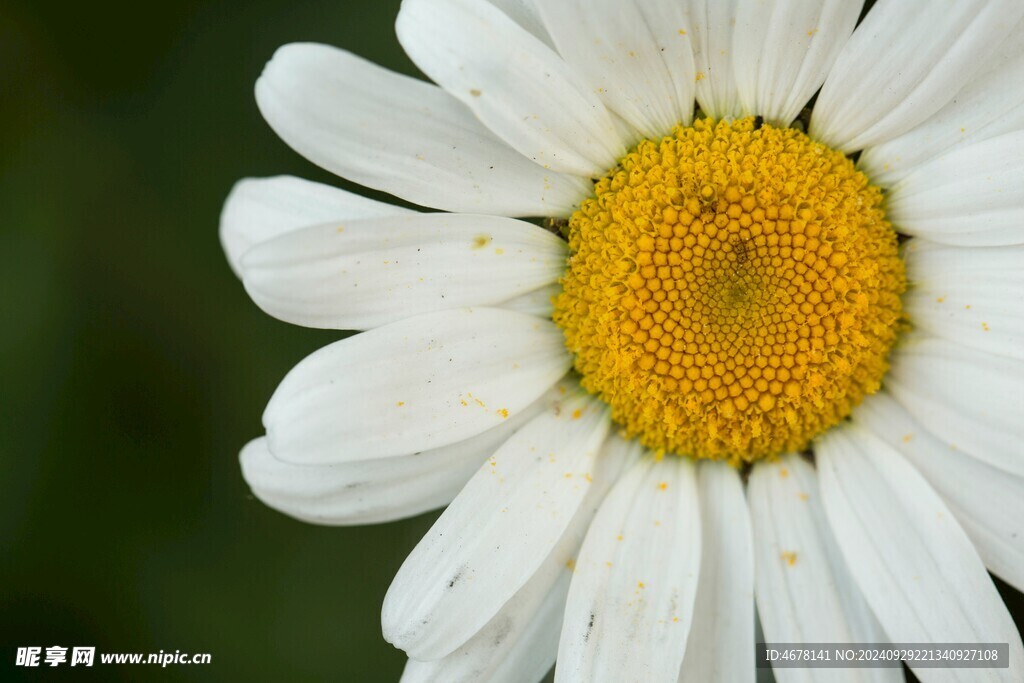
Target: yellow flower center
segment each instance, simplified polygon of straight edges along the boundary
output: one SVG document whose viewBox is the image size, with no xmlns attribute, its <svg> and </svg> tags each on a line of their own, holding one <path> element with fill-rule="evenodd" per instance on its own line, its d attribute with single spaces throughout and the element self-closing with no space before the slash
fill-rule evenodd
<svg viewBox="0 0 1024 683">
<path fill-rule="evenodd" d="M 741 463 L 805 448 L 813 437 L 842 420 L 865 395 L 876 391 L 888 366 L 886 357 L 897 336 L 905 278 L 895 233 L 883 215 L 883 195 L 844 155 L 812 140 L 797 129 L 758 127 L 751 118 L 730 122 L 699 120 L 659 140 L 644 140 L 595 186 L 595 192 L 569 220 L 570 263 L 553 318 L 562 327 L 584 387 L 606 401 L 625 433 L 657 451 Z"/>
</svg>

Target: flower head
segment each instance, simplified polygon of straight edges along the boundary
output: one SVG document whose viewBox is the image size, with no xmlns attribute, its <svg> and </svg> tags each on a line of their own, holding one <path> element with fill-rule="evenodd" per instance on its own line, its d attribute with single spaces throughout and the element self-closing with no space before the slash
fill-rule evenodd
<svg viewBox="0 0 1024 683">
<path fill-rule="evenodd" d="M 283 380 L 263 415 L 267 434 L 242 450 L 242 471 L 258 498 L 299 519 L 328 524 L 372 524 L 449 505 L 399 571 L 382 607 L 384 636 L 411 657 L 404 680 L 539 680 L 555 661 L 558 681 L 753 681 L 755 601 L 766 640 L 778 642 L 1005 642 L 1008 681 L 1024 672 L 1024 647 L 985 568 L 1024 588 L 1024 419 L 1024 90 L 1024 5 L 1010 0 L 963 0 L 938 10 L 918 0 L 879 0 L 861 20 L 861 3 L 676 0 L 405 0 L 397 22 L 398 39 L 434 85 L 387 71 L 340 50 L 307 43 L 280 48 L 256 85 L 259 108 L 280 136 L 310 160 L 346 178 L 436 212 L 411 210 L 291 177 L 241 181 L 226 202 L 221 235 L 230 261 L 258 305 L 283 320 L 313 327 L 363 330 L 307 357 Z"/>
</svg>

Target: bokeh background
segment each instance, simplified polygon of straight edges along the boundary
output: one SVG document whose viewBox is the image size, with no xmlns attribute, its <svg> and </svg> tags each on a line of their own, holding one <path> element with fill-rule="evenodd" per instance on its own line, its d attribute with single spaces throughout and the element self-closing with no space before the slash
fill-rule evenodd
<svg viewBox="0 0 1024 683">
<path fill-rule="evenodd" d="M 392 576 L 435 515 L 366 528 L 322 528 L 301 524 L 266 508 L 252 497 L 238 472 L 237 451 L 261 431 L 260 414 L 274 387 L 295 362 L 340 334 L 292 327 L 272 320 L 251 304 L 223 258 L 216 233 L 221 204 L 236 178 L 288 173 L 352 188 L 303 160 L 279 141 L 259 116 L 252 94 L 253 83 L 277 45 L 304 40 L 334 43 L 400 72 L 417 74 L 392 35 L 399 0 L 302 0 L 46 3 L 5 0 L 0 5 L 0 680 L 39 679 L 61 674 L 82 680 L 292 680 L 397 681 L 405 658 L 380 637 L 379 606 Z M 15 669 L 15 648 L 28 645 L 95 646 L 99 652 L 209 651 L 214 659 L 209 666 L 60 668 L 54 671 Z M 1021 595 L 999 583 L 1019 620 L 1024 612 Z"/>
<path fill-rule="evenodd" d="M 392 34 L 399 0 L 286 2 L 187 0 L 171 2 L 43 3 L 2 0 L 0 9 L 0 496 L 0 679 L 50 677 L 54 672 L 13 668 L 16 646 L 91 645 L 108 652 L 211 652 L 212 666 L 100 667 L 95 679 L 396 681 L 405 658 L 381 639 L 378 609 L 391 578 L 433 517 L 367 528 L 321 528 L 299 523 L 266 508 L 252 497 L 239 472 L 236 454 L 245 442 L 261 433 L 260 414 L 275 386 L 295 362 L 340 334 L 292 327 L 265 316 L 250 302 L 224 260 L 217 237 L 219 208 L 235 180 L 285 173 L 340 183 L 287 148 L 261 119 L 253 99 L 253 84 L 277 45 L 302 39 L 338 44 L 400 71 L 414 72 Z M 89 675 L 64 667 L 59 672 L 81 679 Z"/>
</svg>

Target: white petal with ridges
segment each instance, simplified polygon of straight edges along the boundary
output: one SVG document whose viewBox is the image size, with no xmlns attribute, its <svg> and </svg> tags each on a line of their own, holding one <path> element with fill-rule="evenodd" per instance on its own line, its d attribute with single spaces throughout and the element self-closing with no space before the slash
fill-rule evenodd
<svg viewBox="0 0 1024 683">
<path fill-rule="evenodd" d="M 392 194 L 417 204 L 447 211 L 525 216 L 568 216 L 590 190 L 582 179 L 561 175 L 530 162 L 489 132 L 454 98 L 433 85 L 389 71 L 342 50 L 316 44 L 292 44 L 279 48 L 256 84 L 257 103 L 268 122 L 289 145 L 311 161 L 339 175 L 366 186 Z"/>
<path fill-rule="evenodd" d="M 251 247 L 304 227 L 329 222 L 406 215 L 413 212 L 401 207 L 373 200 L 334 187 L 289 176 L 278 176 L 266 178 L 248 178 L 236 182 L 225 202 L 220 219 L 220 239 L 231 266 L 239 275 L 241 258 Z"/>
<path fill-rule="evenodd" d="M 554 664 L 556 646 L 571 574 L 563 565 L 555 583 L 545 594 L 533 589 L 534 579 L 522 588 L 489 623 L 464 645 L 447 656 L 436 660 L 408 660 L 400 683 L 475 683 L 480 680 L 489 683 L 539 683 Z"/>
<path fill-rule="evenodd" d="M 996 246 L 1024 243 L 1024 164 L 1020 161 L 1024 153 L 1024 131 L 1018 131 L 975 144 L 956 147 L 946 154 L 919 167 L 890 189 L 886 211 L 888 217 L 901 233 L 923 237 L 943 243 L 966 246 Z"/>
<path fill-rule="evenodd" d="M 688 636 L 694 617 L 693 607 L 700 567 L 701 543 L 700 513 L 693 461 L 669 455 L 657 462 L 652 456 L 633 466 L 614 487 L 599 510 L 581 549 L 568 597 L 556 668 L 556 681 L 619 682 L 623 681 L 676 682 Z"/>
<path fill-rule="evenodd" d="M 487 458 L 522 426 L 560 397 L 566 386 L 561 384 L 514 416 L 477 436 L 448 446 L 394 457 L 317 465 L 289 463 L 275 458 L 270 452 L 265 438 L 255 439 L 244 448 L 240 457 L 243 475 L 256 497 L 272 508 L 306 522 L 330 525 L 351 525 L 376 523 L 408 517 L 448 504 Z"/>
<path fill-rule="evenodd" d="M 852 425 L 830 431 L 815 445 L 823 503 L 840 549 L 869 605 L 893 642 L 922 643 L 1010 643 L 1009 669 L 942 669 L 911 667 L 922 681 L 977 681 L 981 672 L 988 681 L 1016 681 L 1024 667 L 1024 649 L 1014 624 L 973 545 L 952 514 L 928 483 L 900 454 L 862 428 Z"/>
<path fill-rule="evenodd" d="M 752 470 L 748 485 L 748 491 L 754 534 L 757 605 L 766 640 L 770 642 L 834 642 L 839 643 L 886 642 L 886 638 L 845 566 L 823 512 L 815 468 L 798 456 L 790 455 L 773 462 L 758 462 Z M 773 672 L 780 683 L 802 681 L 835 680 L 836 671 L 798 668 L 779 668 Z M 900 681 L 900 672 L 892 669 L 853 669 L 843 672 L 844 680 L 873 681 Z"/>
<path fill-rule="evenodd" d="M 560 55 L 599 95 L 603 102 L 644 136 L 656 139 L 666 135 L 679 123 L 687 125 L 692 121 L 695 83 L 692 49 L 685 27 L 689 24 L 683 3 L 649 2 L 642 0 L 566 0 L 561 2 L 543 2 L 538 5 L 545 24 Z"/>
<path fill-rule="evenodd" d="M 1003 42 L 975 77 L 970 80 L 945 107 L 913 129 L 895 139 L 865 150 L 858 160 L 858 168 L 867 174 L 874 184 L 886 187 L 891 186 L 919 166 L 957 146 L 976 143 L 1024 128 L 1024 25 L 1018 25 Z"/>
<path fill-rule="evenodd" d="M 1024 360 L 1024 246 L 973 248 L 943 246 L 916 238 L 904 244 L 904 256 L 909 286 L 903 297 L 903 306 L 914 326 L 930 334 L 983 351 Z"/>
<path fill-rule="evenodd" d="M 410 57 L 427 75 L 468 106 L 487 127 L 526 157 L 549 169 L 587 177 L 601 176 L 626 152 L 609 114 L 597 96 L 552 49 L 484 0 L 404 0 L 396 25 L 399 40 Z"/>
<path fill-rule="evenodd" d="M 417 316 L 335 342 L 305 358 L 286 376 L 271 399 L 263 416 L 271 450 L 277 458 L 294 463 L 329 463 L 397 456 L 453 444 L 484 432 L 530 405 L 567 371 L 572 361 L 565 349 L 562 333 L 554 324 L 523 313 L 483 308 L 445 311 Z"/>
<path fill-rule="evenodd" d="M 433 213 L 331 223 L 294 231 L 250 249 L 241 263 L 246 290 L 263 310 L 285 321 L 311 327 L 338 329 L 369 329 L 421 313 L 470 306 L 491 306 L 556 281 L 564 272 L 569 252 L 565 242 L 547 230 L 516 219 L 477 215 Z"/>
<path fill-rule="evenodd" d="M 878 0 L 843 49 L 822 88 L 816 102 L 809 131 L 811 136 L 836 149 L 851 152 L 886 142 L 920 124 L 948 103 L 985 62 L 1024 14 L 1024 5 L 1016 0 L 949 0 L 938 5 L 931 0 Z"/>
<path fill-rule="evenodd" d="M 750 519 L 742 484 L 737 470 L 724 463 L 701 461 L 697 466 L 697 473 L 702 531 L 701 567 L 694 607 L 694 623 L 698 625 L 690 631 L 679 679 L 680 683 L 701 683 L 708 681 L 753 682 L 755 673 L 754 565 Z"/>
<path fill-rule="evenodd" d="M 521 683 L 540 680 L 554 664 L 567 593 L 577 553 L 597 508 L 622 471 L 636 460 L 642 450 L 635 441 L 627 442 L 616 436 L 609 436 L 597 460 L 592 483 L 583 501 L 559 542 L 530 579 L 477 634 L 455 652 L 438 660 L 409 662 L 403 676 L 402 683 L 425 683 L 439 681 L 447 683 L 475 683 L 484 679 L 490 683 Z"/>
<path fill-rule="evenodd" d="M 768 123 L 784 127 L 791 123 L 821 85 L 855 26 L 862 4 L 859 0 L 739 0 L 733 44 L 733 66 L 739 98 L 745 114 L 763 116 Z"/>
<path fill-rule="evenodd" d="M 450 457 L 461 444 L 449 446 L 422 454 L 327 465 L 298 465 L 278 460 L 271 454 L 264 437 L 249 443 L 241 453 L 242 473 L 254 495 L 269 507 L 308 523 L 340 526 L 372 524 L 408 517 L 446 505 L 458 492 L 486 456 L 486 452 L 458 453 L 464 457 Z M 429 456 L 436 452 L 444 453 L 443 459 Z M 467 441 L 480 441 L 482 435 Z"/>
<path fill-rule="evenodd" d="M 1021 419 L 1021 407 L 1024 403 L 1024 362 L 982 352 L 936 338 L 911 338 L 894 350 L 891 370 L 886 377 L 886 386 L 895 398 L 929 430 L 957 449 L 965 451 L 995 467 L 1024 476 L 1024 454 L 1020 449 L 1024 438 L 1024 423 Z"/>
<path fill-rule="evenodd" d="M 715 119 L 730 119 L 740 115 L 742 111 L 734 71 L 733 57 L 734 53 L 733 38 L 736 23 L 739 19 L 738 0 L 685 0 L 685 7 L 690 19 L 690 26 L 686 29 L 693 45 L 696 87 L 695 96 L 704 114 Z"/>
<path fill-rule="evenodd" d="M 382 614 L 384 638 L 417 659 L 436 659 L 450 654 L 477 633 L 530 578 L 562 537 L 589 489 L 597 456 L 610 424 L 606 405 L 579 390 L 554 409 L 542 413 L 509 439 L 477 472 L 402 565 L 385 598 Z"/>
<path fill-rule="evenodd" d="M 562 291 L 562 284 L 555 283 L 502 302 L 495 305 L 499 308 L 527 313 L 545 318 L 551 318 L 554 308 L 554 300 Z"/>
<path fill-rule="evenodd" d="M 987 567 L 1019 590 L 1024 590 L 1024 478 L 993 467 L 962 452 L 957 451 L 930 433 L 886 392 L 880 392 L 866 401 L 854 411 L 853 420 L 906 457 L 945 500 L 971 539 Z"/>
<path fill-rule="evenodd" d="M 488 0 L 488 2 L 498 8 L 519 25 L 548 45 L 553 44 L 540 16 L 536 0 Z"/>
</svg>

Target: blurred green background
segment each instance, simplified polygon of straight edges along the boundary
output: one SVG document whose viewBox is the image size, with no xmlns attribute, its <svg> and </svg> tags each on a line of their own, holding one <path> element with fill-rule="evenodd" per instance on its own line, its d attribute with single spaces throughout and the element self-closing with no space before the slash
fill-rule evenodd
<svg viewBox="0 0 1024 683">
<path fill-rule="evenodd" d="M 0 6 L 0 562 L 0 680 L 47 677 L 58 672 L 81 679 L 396 681 L 405 659 L 379 636 L 379 607 L 390 579 L 434 516 L 367 528 L 319 528 L 290 520 L 254 501 L 240 475 L 235 454 L 247 440 L 261 433 L 260 412 L 280 378 L 301 357 L 340 335 L 280 324 L 257 310 L 230 272 L 218 244 L 217 223 L 221 204 L 236 178 L 287 173 L 343 185 L 287 149 L 260 118 L 252 94 L 253 83 L 277 45 L 307 39 L 339 45 L 393 69 L 415 74 L 391 30 L 400 0 L 263 1 L 242 3 L 192 0 L 141 5 L 127 2 L 52 4 L 5 0 Z M 210 666 L 120 667 L 48 671 L 13 668 L 16 646 L 95 646 L 99 652 L 211 652 Z M 1001 585 L 1005 597 L 1021 615 L 1021 595 Z"/>
<path fill-rule="evenodd" d="M 286 147 L 261 119 L 252 96 L 255 80 L 277 46 L 308 39 L 340 45 L 392 68 L 413 73 L 392 32 L 399 0 L 290 2 L 38 3 L 0 2 L 0 545 L 0 681 L 52 673 L 13 668 L 16 646 L 91 645 L 108 652 L 212 652 L 212 666 L 152 668 L 106 666 L 92 672 L 95 679 L 396 681 L 405 659 L 380 636 L 379 607 L 391 578 L 433 517 L 365 528 L 319 528 L 294 521 L 256 502 L 240 476 L 236 452 L 261 431 L 260 414 L 276 384 L 296 361 L 340 334 L 296 328 L 270 319 L 252 304 L 226 264 L 216 234 L 221 203 L 237 178 L 285 173 L 338 183 Z"/>
</svg>

